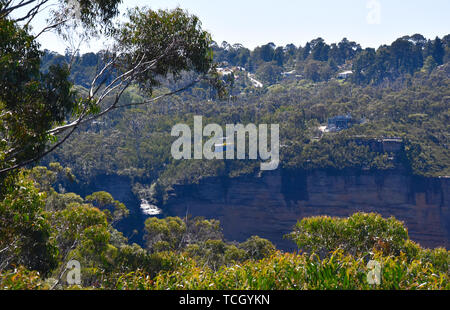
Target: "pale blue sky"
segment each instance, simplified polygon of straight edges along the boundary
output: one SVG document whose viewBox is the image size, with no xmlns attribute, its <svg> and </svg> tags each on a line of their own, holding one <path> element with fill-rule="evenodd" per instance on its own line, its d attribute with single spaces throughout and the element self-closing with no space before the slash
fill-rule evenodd
<svg viewBox="0 0 450 310">
<path fill-rule="evenodd" d="M 207 30 L 213 35 L 213 39 L 220 43 L 224 40 L 230 43 L 241 43 L 250 48 L 270 42 L 280 45 L 291 43 L 304 45 L 308 41 L 321 36 L 329 43 L 338 42 L 344 37 L 359 43 L 364 47 L 377 47 L 382 44 L 390 44 L 398 37 L 409 34 L 420 33 L 428 38 L 441 37 L 450 33 L 450 0 L 343 0 L 339 1 L 333 0 L 220 0 L 124 0 L 122 8 L 147 5 L 154 9 L 169 9 L 178 6 L 198 16 L 203 24 L 203 28 Z M 41 38 L 42 47 L 63 52 L 64 47 L 59 40 L 50 35 Z M 84 47 L 82 51 L 97 50 L 101 47 L 101 42 L 93 42 L 89 48 Z M 380 12 L 378 17 L 375 11 L 379 2 Z M 369 18 L 375 16 L 375 20 Z"/>
</svg>

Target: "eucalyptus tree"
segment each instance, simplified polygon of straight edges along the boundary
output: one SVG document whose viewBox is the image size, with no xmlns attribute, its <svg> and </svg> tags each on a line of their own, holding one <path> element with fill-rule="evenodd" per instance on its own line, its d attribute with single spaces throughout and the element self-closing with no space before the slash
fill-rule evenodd
<svg viewBox="0 0 450 310">
<path fill-rule="evenodd" d="M 203 78 L 218 77 L 212 71 L 211 37 L 203 28 L 198 18 L 181 9 L 154 11 L 148 8 L 137 8 L 127 11 L 125 20 L 117 20 L 119 0 L 0 0 L 0 176 L 4 178 L 8 173 L 38 161 L 64 143 L 79 127 L 116 109 L 134 105 L 147 104 L 187 89 Z M 47 31 L 54 31 L 67 41 L 76 38 L 83 39 L 101 36 L 111 46 L 102 53 L 105 57 L 92 79 L 87 94 L 83 95 L 75 92 L 69 79 L 71 63 L 51 67 L 44 73 L 39 66 L 43 52 L 37 38 Z M 182 87 L 153 98 L 153 91 L 163 79 L 170 77 L 177 79 L 186 71 L 195 72 L 196 77 Z M 120 99 L 127 88 L 138 84 L 150 99 L 121 106 Z M 38 14 L 47 14 L 47 25 L 42 29 L 33 30 L 30 25 Z M 107 81 L 106 75 L 115 77 Z M 215 87 L 221 84 L 215 80 Z M 104 100 L 108 97 L 115 100 Z"/>
</svg>

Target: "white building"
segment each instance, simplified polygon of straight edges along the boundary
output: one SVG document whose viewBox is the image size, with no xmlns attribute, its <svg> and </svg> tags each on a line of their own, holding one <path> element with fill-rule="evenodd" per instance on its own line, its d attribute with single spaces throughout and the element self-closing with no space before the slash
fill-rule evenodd
<svg viewBox="0 0 450 310">
<path fill-rule="evenodd" d="M 350 71 L 345 71 L 338 74 L 338 78 L 341 79 L 346 79 L 352 75 L 353 73 L 353 71 L 349 70 Z"/>
</svg>

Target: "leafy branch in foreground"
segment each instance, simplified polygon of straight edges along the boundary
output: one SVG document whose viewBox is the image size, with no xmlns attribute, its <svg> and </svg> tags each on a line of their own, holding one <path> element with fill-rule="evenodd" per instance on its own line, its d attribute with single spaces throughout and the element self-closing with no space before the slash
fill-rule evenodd
<svg viewBox="0 0 450 310">
<path fill-rule="evenodd" d="M 9 13 L 13 8 L 7 4 L 0 6 L 2 28 L 0 32 L 3 41 L 0 45 L 0 88 L 5 89 L 0 96 L 0 175 L 37 161 L 54 150 L 66 141 L 78 127 L 94 120 L 116 109 L 134 105 L 147 104 L 182 91 L 190 87 L 201 79 L 195 79 L 183 87 L 151 99 L 154 88 L 160 85 L 162 80 L 171 77 L 178 79 L 182 72 L 192 71 L 201 76 L 206 76 L 210 71 L 212 66 L 211 39 L 209 34 L 202 30 L 200 20 L 179 8 L 171 11 L 143 9 L 136 9 L 128 11 L 128 20 L 109 32 L 109 38 L 114 40 L 113 52 L 105 52 L 105 63 L 98 70 L 92 80 L 87 96 L 81 97 L 72 90 L 72 85 L 69 81 L 70 66 L 52 66 L 48 73 L 41 73 L 40 68 L 40 56 L 39 45 L 27 26 L 21 26 L 10 17 Z M 140 102 L 123 105 L 119 104 L 120 98 L 131 85 L 139 85 L 150 99 Z M 106 12 L 99 10 L 97 18 L 113 17 L 114 10 Z M 82 14 L 80 19 L 88 26 L 94 16 L 87 15 L 85 21 Z M 82 13 L 89 6 L 84 1 L 80 1 Z M 111 81 L 106 82 L 105 75 L 114 76 Z M 115 99 L 106 103 L 105 99 L 111 96 Z M 111 5 L 118 1 L 111 1 Z"/>
</svg>

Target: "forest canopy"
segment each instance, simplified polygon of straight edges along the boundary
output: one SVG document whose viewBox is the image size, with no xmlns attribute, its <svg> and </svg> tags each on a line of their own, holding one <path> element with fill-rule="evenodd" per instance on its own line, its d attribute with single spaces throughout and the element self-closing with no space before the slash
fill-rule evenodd
<svg viewBox="0 0 450 310">
<path fill-rule="evenodd" d="M 301 219 L 287 237 L 298 246 L 298 253 L 284 253 L 268 240 L 254 236 L 241 243 L 225 240 L 219 220 L 187 217 L 148 218 L 144 224 L 142 245 L 134 244 L 118 228 L 118 223 L 130 215 L 129 207 L 115 198 L 113 193 L 98 191 L 82 196 L 67 190 L 72 184 L 85 185 L 100 175 L 128 176 L 136 196 L 147 195 L 150 203 L 163 207 L 173 184 L 194 183 L 208 176 L 234 177 L 244 174 L 256 174 L 259 163 L 252 161 L 175 161 L 170 154 L 170 129 L 177 123 L 191 124 L 195 115 L 203 115 L 205 122 L 221 124 L 280 124 L 281 144 L 281 169 L 300 171 L 319 169 L 338 171 L 376 171 L 397 170 L 407 174 L 437 177 L 450 176 L 449 126 L 450 122 L 450 35 L 428 39 L 419 34 L 401 37 L 389 45 L 364 49 L 357 43 L 344 38 L 341 42 L 329 44 L 319 37 L 303 46 L 266 44 L 249 51 L 242 44 L 214 43 L 197 17 L 181 9 L 155 11 L 147 8 L 129 10 L 122 21 L 117 22 L 119 0 L 57 0 L 43 29 L 31 29 L 30 24 L 50 0 L 0 1 L 0 289 L 374 289 L 449 289 L 449 253 L 445 248 L 425 249 L 409 239 L 407 228 L 395 218 L 386 219 L 377 214 L 358 213 L 348 218 L 317 217 Z M 39 35 L 52 30 L 66 40 L 106 37 L 113 45 L 97 53 L 79 54 L 76 48 L 62 55 L 46 50 L 38 42 Z M 383 264 L 383 284 L 374 287 L 367 279 L 370 259 Z M 82 281 L 75 286 L 67 281 L 68 264 L 74 261 L 81 265 Z M 323 130 L 337 117 L 352 118 L 352 125 L 338 131 Z M 399 147 L 391 149 L 382 146 L 387 140 Z"/>
</svg>

